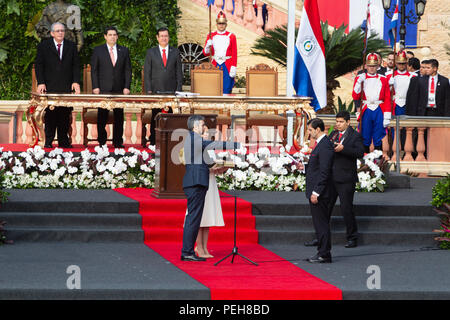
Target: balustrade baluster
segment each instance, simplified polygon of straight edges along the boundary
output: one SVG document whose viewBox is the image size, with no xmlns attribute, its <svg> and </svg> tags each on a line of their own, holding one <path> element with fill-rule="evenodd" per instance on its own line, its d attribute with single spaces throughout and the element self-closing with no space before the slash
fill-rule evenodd
<svg viewBox="0 0 450 320">
<path fill-rule="evenodd" d="M 255 31 L 256 31 L 256 26 L 255 21 L 256 19 L 252 0 L 247 0 L 247 4 L 245 14 L 245 27 L 250 30 Z"/>
<path fill-rule="evenodd" d="M 140 112 L 135 114 L 137 119 L 135 133 L 136 141 L 135 139 L 135 144 L 142 144 L 142 125 L 141 114 Z"/>
<path fill-rule="evenodd" d="M 236 1 L 235 2 L 235 10 L 236 22 L 239 24 L 243 24 L 244 10 L 243 4 L 243 0 L 238 0 Z"/>
<path fill-rule="evenodd" d="M 264 24 L 263 17 L 262 8 L 263 4 L 260 0 L 256 1 L 257 7 L 257 11 L 258 13 L 256 18 L 256 22 L 257 30 L 256 29 L 257 34 L 262 35 L 264 34 L 264 30 L 262 28 Z"/>
<path fill-rule="evenodd" d="M 425 150 L 425 137 L 424 132 L 425 134 L 425 128 L 418 128 L 418 139 L 416 149 L 418 154 L 416 158 L 416 161 L 426 161 L 426 159 L 424 155 Z"/>
<path fill-rule="evenodd" d="M 18 144 L 22 144 L 23 142 L 23 137 L 22 139 L 23 131 L 23 126 L 22 122 L 23 116 L 24 111 L 16 111 L 16 143 Z"/>
<path fill-rule="evenodd" d="M 125 113 L 125 120 L 126 118 L 124 134 L 125 136 L 125 144 L 132 144 L 132 139 L 131 141 L 132 135 L 132 127 L 131 123 L 132 119 L 132 113 Z"/>
<path fill-rule="evenodd" d="M 405 155 L 403 159 L 405 161 L 413 161 L 412 153 L 414 150 L 412 136 L 413 127 L 409 127 L 407 128 L 406 129 L 406 138 L 404 147 Z"/>
<path fill-rule="evenodd" d="M 76 122 L 77 114 L 79 112 L 73 111 L 72 114 L 72 145 L 78 143 L 78 139 L 77 134 L 78 134 L 77 127 L 77 120 Z"/>
<path fill-rule="evenodd" d="M 392 159 L 391 158 L 389 155 L 389 144 L 388 135 L 386 135 L 382 140 L 382 147 L 383 157 L 388 160 Z"/>
</svg>

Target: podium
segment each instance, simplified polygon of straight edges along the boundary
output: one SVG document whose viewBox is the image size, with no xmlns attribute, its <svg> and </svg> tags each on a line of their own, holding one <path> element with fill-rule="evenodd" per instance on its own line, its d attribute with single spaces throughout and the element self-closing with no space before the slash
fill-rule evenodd
<svg viewBox="0 0 450 320">
<path fill-rule="evenodd" d="M 155 163 L 155 187 L 152 196 L 161 199 L 184 199 L 185 195 L 182 187 L 182 183 L 185 172 L 185 166 L 179 162 L 179 152 L 184 146 L 184 142 L 185 138 L 188 133 L 187 124 L 187 120 L 193 114 L 177 114 L 159 113 L 155 118 L 156 122 L 156 126 L 155 130 L 156 136 Z M 205 117 L 205 123 L 208 128 L 216 128 L 216 119 L 217 115 L 213 114 L 202 115 Z"/>
</svg>

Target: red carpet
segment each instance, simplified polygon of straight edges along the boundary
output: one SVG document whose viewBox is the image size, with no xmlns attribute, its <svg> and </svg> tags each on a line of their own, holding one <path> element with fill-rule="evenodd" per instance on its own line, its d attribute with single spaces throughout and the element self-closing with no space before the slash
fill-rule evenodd
<svg viewBox="0 0 450 320">
<path fill-rule="evenodd" d="M 237 225 L 238 233 L 237 244 L 240 253 L 260 265 L 256 267 L 237 255 L 231 265 L 231 257 L 216 266 L 213 265 L 232 251 L 233 246 L 234 206 L 234 198 L 221 192 L 221 200 L 225 223 L 225 227 L 210 228 L 209 247 L 210 254 L 216 256 L 204 262 L 184 262 L 180 260 L 181 253 L 183 224 L 186 207 L 186 200 L 165 200 L 153 198 L 150 189 L 138 188 L 136 189 L 114 189 L 119 193 L 138 201 L 140 205 L 139 211 L 142 216 L 142 222 L 145 233 L 145 244 L 176 266 L 210 289 L 212 300 L 261 300 L 342 299 L 342 293 L 340 289 L 308 273 L 266 249 L 258 244 L 258 235 L 255 226 L 255 219 L 251 213 L 251 203 L 238 198 Z"/>
</svg>

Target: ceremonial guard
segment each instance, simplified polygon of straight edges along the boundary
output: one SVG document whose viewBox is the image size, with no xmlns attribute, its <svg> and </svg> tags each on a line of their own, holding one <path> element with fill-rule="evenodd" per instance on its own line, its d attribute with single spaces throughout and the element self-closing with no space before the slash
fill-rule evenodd
<svg viewBox="0 0 450 320">
<path fill-rule="evenodd" d="M 211 55 L 213 65 L 218 66 L 223 72 L 223 93 L 227 94 L 231 93 L 235 81 L 237 60 L 237 46 L 236 37 L 233 33 L 226 31 L 227 21 L 225 14 L 220 10 L 216 20 L 217 28 L 215 32 L 208 34 L 203 52 L 205 56 Z"/>
<path fill-rule="evenodd" d="M 405 115 L 406 111 L 406 98 L 411 78 L 417 76 L 413 73 L 410 73 L 407 69 L 407 64 L 408 60 L 405 51 L 401 51 L 397 53 L 396 62 L 397 69 L 392 73 L 387 76 L 388 83 L 393 88 L 392 93 L 394 94 L 393 101 L 393 109 L 395 115 Z"/>
<path fill-rule="evenodd" d="M 362 99 L 362 105 L 360 109 L 360 113 L 358 118 L 360 131 L 363 138 L 363 142 L 365 147 L 365 152 L 368 153 L 371 143 L 373 142 L 375 149 L 382 150 L 382 140 L 386 134 L 386 127 L 389 125 L 391 117 L 391 106 L 389 85 L 386 77 L 377 73 L 377 69 L 379 64 L 379 56 L 374 53 L 369 53 L 366 59 L 366 67 L 367 71 L 357 76 L 354 83 L 352 95 L 354 100 Z"/>
</svg>

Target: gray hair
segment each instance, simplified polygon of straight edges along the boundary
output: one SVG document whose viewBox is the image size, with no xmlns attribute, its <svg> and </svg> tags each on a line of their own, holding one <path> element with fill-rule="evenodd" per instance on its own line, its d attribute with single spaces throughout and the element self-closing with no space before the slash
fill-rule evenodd
<svg viewBox="0 0 450 320">
<path fill-rule="evenodd" d="M 193 115 L 188 118 L 187 123 L 188 130 L 192 131 L 195 126 L 196 125 L 197 125 L 199 121 L 205 121 L 205 120 L 204 116 L 200 115 Z"/>
<path fill-rule="evenodd" d="M 56 22 L 51 25 L 51 30 L 53 33 L 56 25 L 61 25 L 64 29 L 65 31 L 65 25 L 62 23 L 60 22 Z"/>
</svg>

